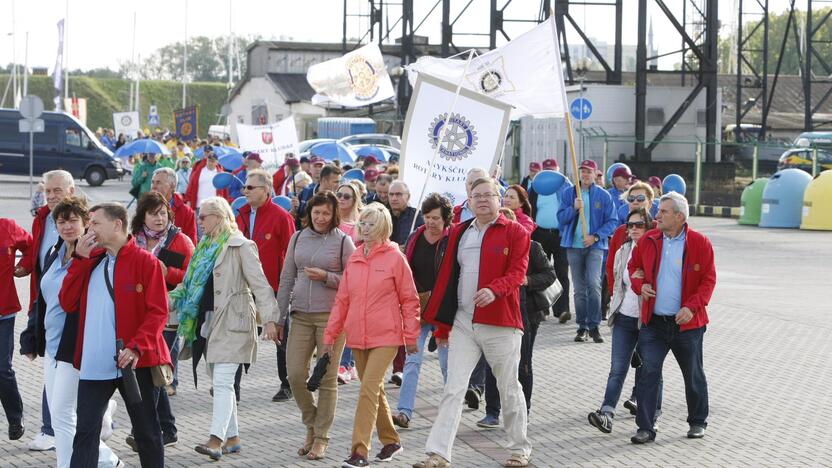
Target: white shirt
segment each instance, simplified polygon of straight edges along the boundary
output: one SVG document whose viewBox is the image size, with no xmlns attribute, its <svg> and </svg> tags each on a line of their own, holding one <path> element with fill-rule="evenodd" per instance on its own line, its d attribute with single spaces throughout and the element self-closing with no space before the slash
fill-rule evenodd
<svg viewBox="0 0 832 468">
<path fill-rule="evenodd" d="M 640 309 L 639 298 L 633 291 L 631 287 L 631 279 L 629 274 L 625 267 L 623 278 L 623 281 L 625 289 L 625 293 L 619 312 L 623 315 L 635 318 L 640 318 Z M 625 263 L 628 264 L 636 247 L 634 246 L 630 250 L 629 255 Z"/>
<path fill-rule="evenodd" d="M 205 166 L 200 173 L 198 184 L 197 202 L 197 206 L 199 206 L 203 200 L 216 195 L 216 189 L 213 184 L 213 177 L 219 172 L 216 170 L 209 170 L 207 166 Z"/>
<path fill-rule="evenodd" d="M 470 322 L 472 320 L 475 307 L 473 299 L 478 289 L 478 282 L 480 267 L 481 246 L 484 236 L 488 229 L 497 219 L 480 228 L 475 219 L 462 235 L 459 244 L 457 255 L 457 260 L 460 266 L 460 270 L 457 293 L 458 297 L 458 309 L 457 318 L 462 318 L 460 312 L 464 313 L 464 319 Z"/>
</svg>

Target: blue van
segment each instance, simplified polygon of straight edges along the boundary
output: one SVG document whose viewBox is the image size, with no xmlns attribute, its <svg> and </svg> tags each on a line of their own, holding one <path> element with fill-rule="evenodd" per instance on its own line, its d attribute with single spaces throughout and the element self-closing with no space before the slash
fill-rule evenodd
<svg viewBox="0 0 832 468">
<path fill-rule="evenodd" d="M 44 132 L 34 134 L 34 152 L 33 171 L 36 176 L 50 170 L 61 169 L 69 171 L 75 179 L 85 179 L 90 186 L 100 186 L 105 180 L 118 178 L 125 174 L 120 161 L 113 157 L 112 152 L 103 146 L 89 129 L 71 115 L 58 112 L 43 112 L 40 118 L 44 120 Z M 0 109 L 0 175 L 29 175 L 29 134 L 19 132 L 19 121 L 22 117 L 17 109 Z"/>
</svg>

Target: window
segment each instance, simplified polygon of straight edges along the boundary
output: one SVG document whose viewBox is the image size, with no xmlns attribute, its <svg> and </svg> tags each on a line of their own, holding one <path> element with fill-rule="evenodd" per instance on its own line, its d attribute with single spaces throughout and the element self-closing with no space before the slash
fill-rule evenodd
<svg viewBox="0 0 832 468">
<path fill-rule="evenodd" d="M 65 139 L 66 145 L 70 146 L 81 147 L 81 133 L 80 129 L 74 128 L 65 128 Z"/>
<path fill-rule="evenodd" d="M 5 142 L 9 142 L 20 143 L 21 139 L 21 135 L 19 131 L 19 125 L 17 120 L 2 120 L 0 123 L 0 141 Z"/>
<path fill-rule="evenodd" d="M 647 108 L 647 126 L 660 126 L 664 125 L 665 121 L 664 108 Z"/>
</svg>

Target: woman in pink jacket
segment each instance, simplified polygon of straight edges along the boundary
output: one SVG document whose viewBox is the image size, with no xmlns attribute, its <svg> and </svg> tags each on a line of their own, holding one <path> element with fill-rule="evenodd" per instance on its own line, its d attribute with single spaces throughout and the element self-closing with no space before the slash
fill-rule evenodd
<svg viewBox="0 0 832 468">
<path fill-rule="evenodd" d="M 530 235 L 537 227 L 531 217 L 531 205 L 526 190 L 520 185 L 511 185 L 506 189 L 503 201 L 503 205 L 513 211 L 516 217 L 516 221 L 523 226 Z"/>
<path fill-rule="evenodd" d="M 363 210 L 360 216 L 358 226 L 363 245 L 353 253 L 346 265 L 324 335 L 324 354 L 329 353 L 341 331 L 346 331 L 346 345 L 352 349 L 361 383 L 360 394 L 354 420 L 351 454 L 341 467 L 350 468 L 367 466 L 372 433 L 375 426 L 383 447 L 376 457 L 377 461 L 388 461 L 402 451 L 399 436 L 394 426 L 384 390 L 384 375 L 396 356 L 398 347 L 404 345 L 409 354 L 417 352 L 416 344 L 420 330 L 419 317 L 420 303 L 409 265 L 397 245 L 388 240 L 392 230 L 392 221 L 388 210 L 379 203 L 372 203 Z"/>
</svg>

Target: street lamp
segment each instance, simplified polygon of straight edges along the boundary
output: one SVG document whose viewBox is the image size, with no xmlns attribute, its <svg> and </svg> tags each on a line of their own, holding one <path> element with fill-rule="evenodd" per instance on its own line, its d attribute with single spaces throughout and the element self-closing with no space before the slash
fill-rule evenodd
<svg viewBox="0 0 832 468">
<path fill-rule="evenodd" d="M 592 63 L 591 59 L 587 57 L 583 57 L 578 59 L 576 64 L 575 71 L 578 77 L 579 85 L 579 101 L 583 107 L 584 82 L 586 78 L 586 75 L 590 68 Z M 585 139 L 583 129 L 583 123 L 584 119 L 582 107 L 579 112 L 580 119 L 579 120 L 580 148 L 580 155 L 582 162 L 585 158 Z"/>
</svg>

